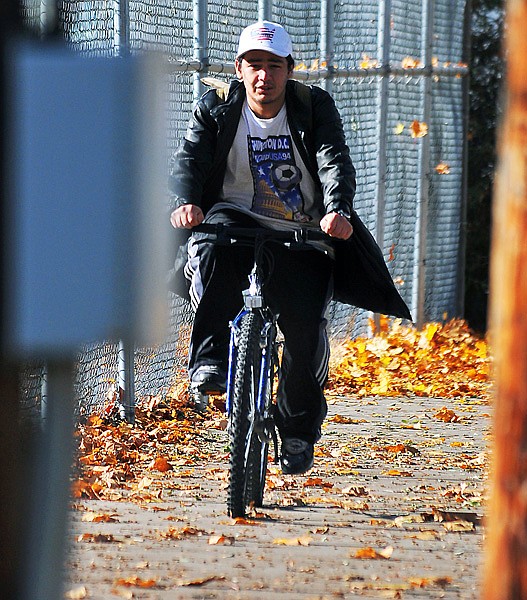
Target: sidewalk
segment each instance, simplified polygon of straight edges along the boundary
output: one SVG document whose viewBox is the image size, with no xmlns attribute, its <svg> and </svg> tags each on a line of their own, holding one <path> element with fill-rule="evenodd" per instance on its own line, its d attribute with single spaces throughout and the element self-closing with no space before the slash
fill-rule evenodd
<svg viewBox="0 0 527 600">
<path fill-rule="evenodd" d="M 282 599 L 385 598 L 477 600 L 483 539 L 483 499 L 488 459 L 488 433 L 491 423 L 489 406 L 477 401 L 466 403 L 440 399 L 338 399 L 331 403 L 323 437 L 317 448 L 315 467 L 305 476 L 282 476 L 276 465 L 270 465 L 264 508 L 239 523 L 227 517 L 225 508 L 226 432 L 212 427 L 204 428 L 195 446 L 186 448 L 187 459 L 179 453 L 172 472 L 153 471 L 124 501 L 80 500 L 71 512 L 70 549 L 64 597 L 108 600 L 115 597 L 172 600 L 182 598 Z M 195 458 L 210 455 L 209 462 Z"/>
</svg>

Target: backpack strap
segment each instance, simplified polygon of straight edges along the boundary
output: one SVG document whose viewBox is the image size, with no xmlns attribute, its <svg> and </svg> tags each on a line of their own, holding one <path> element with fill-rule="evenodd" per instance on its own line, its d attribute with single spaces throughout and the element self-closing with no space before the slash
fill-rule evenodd
<svg viewBox="0 0 527 600">
<path fill-rule="evenodd" d="M 309 134 L 313 131 L 313 115 L 312 92 L 312 87 L 304 84 L 296 80 L 289 81 L 293 84 L 293 91 L 298 103 L 301 107 L 299 113 L 300 113 L 302 122 L 307 125 Z"/>
<path fill-rule="evenodd" d="M 308 121 L 312 123 L 312 110 L 311 87 L 298 81 L 294 81 L 295 85 L 295 91 L 297 96 L 304 108 L 304 114 L 308 116 Z M 211 77 L 204 77 L 200 79 L 204 84 L 212 88 L 214 88 L 219 99 L 223 102 L 225 102 L 227 98 L 229 90 L 229 84 L 221 80 Z"/>
<path fill-rule="evenodd" d="M 311 87 L 295 80 L 295 91 L 307 114 L 310 122 L 312 121 L 312 108 Z"/>
</svg>

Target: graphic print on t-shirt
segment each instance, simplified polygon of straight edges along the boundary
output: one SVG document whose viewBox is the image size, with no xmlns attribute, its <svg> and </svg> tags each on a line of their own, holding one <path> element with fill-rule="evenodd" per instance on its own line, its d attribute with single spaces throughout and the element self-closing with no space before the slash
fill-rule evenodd
<svg viewBox="0 0 527 600">
<path fill-rule="evenodd" d="M 302 178 L 302 172 L 296 164 L 292 148 L 292 140 L 290 135 L 280 135 L 278 136 L 270 136 L 265 139 L 248 136 L 249 156 L 250 166 L 254 182 L 254 196 L 251 210 L 256 213 L 268 217 L 305 222 L 311 219 L 304 211 L 304 200 L 300 188 L 300 182 Z"/>
</svg>

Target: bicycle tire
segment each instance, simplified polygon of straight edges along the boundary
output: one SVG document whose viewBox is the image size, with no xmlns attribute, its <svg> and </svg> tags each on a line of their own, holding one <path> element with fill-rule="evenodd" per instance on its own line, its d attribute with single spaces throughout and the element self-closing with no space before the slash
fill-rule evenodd
<svg viewBox="0 0 527 600">
<path fill-rule="evenodd" d="M 229 422 L 230 454 L 227 504 L 229 515 L 234 518 L 245 516 L 246 507 L 252 505 L 261 506 L 263 499 L 267 461 L 268 444 L 261 441 L 257 433 L 251 428 L 250 413 L 256 399 L 260 373 L 261 356 L 260 338 L 263 321 L 262 316 L 256 312 L 249 312 L 242 317 L 239 327 L 237 356 L 234 371 L 233 389 Z"/>
<path fill-rule="evenodd" d="M 268 457 L 268 449 L 269 443 L 261 441 L 257 433 L 253 432 L 251 436 L 250 443 L 248 450 L 246 469 L 245 504 L 247 506 L 261 507 L 263 503 Z"/>
</svg>

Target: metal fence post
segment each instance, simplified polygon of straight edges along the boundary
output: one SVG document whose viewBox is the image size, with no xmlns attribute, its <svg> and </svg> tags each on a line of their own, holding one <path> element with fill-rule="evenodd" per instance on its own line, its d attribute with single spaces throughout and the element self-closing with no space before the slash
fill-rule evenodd
<svg viewBox="0 0 527 600">
<path fill-rule="evenodd" d="M 126 341 L 120 340 L 118 352 L 118 389 L 117 391 L 120 405 L 119 409 L 120 417 L 133 425 L 135 421 L 135 389 L 134 366 L 134 360 L 135 350 L 134 345 Z"/>
<path fill-rule="evenodd" d="M 259 0 L 258 5 L 258 20 L 267 20 L 272 21 L 272 0 Z"/>
<path fill-rule="evenodd" d="M 193 52 L 193 58 L 201 63 L 199 69 L 194 75 L 194 101 L 197 101 L 204 91 L 204 87 L 201 81 L 201 77 L 206 74 L 209 63 L 208 50 L 208 36 L 207 31 L 208 11 L 207 0 L 193 0 L 193 33 L 194 37 Z"/>
<path fill-rule="evenodd" d="M 41 391 L 40 414 L 42 423 L 44 427 L 48 416 L 48 366 L 46 362 L 42 368 Z"/>
<path fill-rule="evenodd" d="M 119 341 L 118 356 L 117 392 L 120 405 L 119 411 L 120 417 L 133 425 L 135 418 L 134 360 L 134 352 L 133 347 L 121 340 Z M 114 0 L 114 54 L 120 57 L 124 57 L 128 55 L 130 51 L 130 31 L 129 0 Z"/>
<path fill-rule="evenodd" d="M 331 94 L 333 79 L 332 77 L 334 57 L 334 13 L 335 7 L 334 0 L 322 0 L 320 7 L 320 17 L 321 21 L 320 28 L 320 67 L 323 68 L 325 64 L 327 71 L 327 76 L 322 83 L 322 87 Z"/>
<path fill-rule="evenodd" d="M 414 260 L 411 311 L 418 328 L 424 323 L 425 317 L 427 234 L 430 185 L 430 142 L 429 135 L 425 135 L 420 141 L 418 159 L 417 199 L 416 210 L 416 220 L 414 236 Z M 426 124 L 430 123 L 432 103 L 432 57 L 433 31 L 435 0 L 424 0 L 422 18 L 421 56 L 425 69 L 422 81 L 422 96 L 423 100 L 421 120 Z"/>
<path fill-rule="evenodd" d="M 379 84 L 379 92 L 377 96 L 377 107 L 378 129 L 376 169 L 377 173 L 376 198 L 375 237 L 380 248 L 384 253 L 385 235 L 386 175 L 388 103 L 389 91 L 388 87 L 390 74 L 391 30 L 391 0 L 381 0 L 379 4 L 378 21 L 378 42 L 377 59 L 381 69 Z M 380 315 L 377 314 L 373 316 L 376 329 L 379 330 L 380 324 Z"/>
<path fill-rule="evenodd" d="M 466 266 L 467 232 L 468 190 L 468 144 L 469 122 L 470 100 L 470 81 L 468 77 L 464 77 L 462 85 L 463 119 L 463 135 L 462 172 L 462 184 L 460 218 L 460 227 L 456 290 L 457 288 L 456 301 L 456 314 L 465 316 L 465 293 L 466 289 L 465 278 Z M 465 6 L 464 25 L 463 63 L 469 64 L 471 52 L 471 24 L 472 8 L 470 0 Z"/>
<path fill-rule="evenodd" d="M 114 0 L 114 53 L 118 56 L 126 56 L 130 50 L 130 29 L 129 6 L 129 0 Z"/>
<path fill-rule="evenodd" d="M 391 0 L 382 0 L 379 4 L 378 33 L 378 62 L 381 68 L 379 91 L 377 98 L 378 136 L 377 169 L 376 204 L 376 214 L 375 235 L 378 245 L 384 250 L 386 178 L 387 140 L 388 102 L 388 89 L 390 70 L 391 32 L 390 28 L 391 14 Z"/>
<path fill-rule="evenodd" d="M 43 38 L 57 30 L 58 23 L 58 11 L 57 0 L 40 0 L 40 31 Z"/>
</svg>

